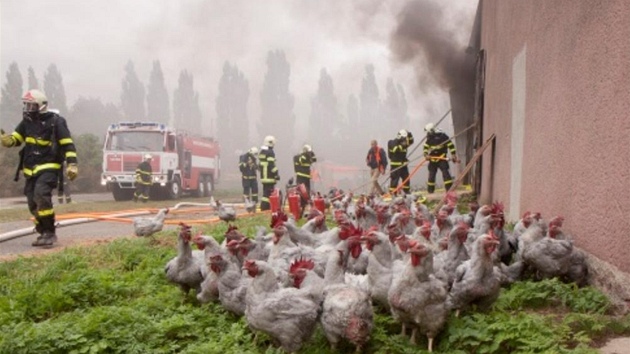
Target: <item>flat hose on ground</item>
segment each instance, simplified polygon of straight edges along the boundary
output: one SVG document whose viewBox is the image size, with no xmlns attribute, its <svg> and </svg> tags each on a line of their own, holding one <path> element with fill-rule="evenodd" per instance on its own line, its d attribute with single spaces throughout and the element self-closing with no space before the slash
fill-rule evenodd
<svg viewBox="0 0 630 354">
<path fill-rule="evenodd" d="M 154 213 L 150 210 L 138 210 L 134 211 L 130 210 L 123 213 L 110 214 L 98 213 L 88 213 L 76 214 L 78 217 L 61 221 L 57 223 L 57 227 L 62 227 L 98 221 L 111 221 L 131 223 L 134 220 L 125 218 L 140 216 Z M 0 243 L 21 237 L 30 235 L 35 233 L 34 227 L 29 227 L 8 232 L 0 235 Z M 193 207 L 195 206 L 208 207 L 208 203 L 181 202 L 169 209 L 172 211 L 176 210 L 182 207 Z M 217 219 L 205 220 L 186 220 L 187 223 L 213 223 L 221 220 Z M 169 220 L 168 224 L 179 224 L 179 220 Z M 242 205 L 238 205 L 239 209 Z"/>
</svg>

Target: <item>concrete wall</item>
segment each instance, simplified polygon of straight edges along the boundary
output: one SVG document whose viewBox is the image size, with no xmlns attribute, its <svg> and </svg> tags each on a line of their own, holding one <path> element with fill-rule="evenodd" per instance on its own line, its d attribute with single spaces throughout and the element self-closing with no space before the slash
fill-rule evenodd
<svg viewBox="0 0 630 354">
<path fill-rule="evenodd" d="M 565 229 L 574 236 L 577 246 L 626 273 L 630 272 L 630 172 L 630 0 L 528 0 L 482 0 L 481 48 L 487 50 L 484 123 L 483 137 L 497 134 L 495 149 L 484 154 L 480 198 L 482 202 L 503 201 L 512 220 L 528 210 L 541 212 L 546 219 L 558 214 L 566 217 Z"/>
</svg>

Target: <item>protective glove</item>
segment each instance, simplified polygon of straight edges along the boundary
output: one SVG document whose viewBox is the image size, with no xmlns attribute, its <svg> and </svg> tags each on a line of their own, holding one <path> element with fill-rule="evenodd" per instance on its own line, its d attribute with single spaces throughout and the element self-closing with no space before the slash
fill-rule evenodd
<svg viewBox="0 0 630 354">
<path fill-rule="evenodd" d="M 452 162 L 457 163 L 459 162 L 459 160 L 457 156 L 456 155 L 452 155 L 452 159 L 451 157 Z"/>
<path fill-rule="evenodd" d="M 1 129 L 0 130 L 0 139 L 3 146 L 8 147 L 12 147 L 15 143 L 15 142 L 12 136 L 8 134 L 5 134 L 5 131 Z"/>
<path fill-rule="evenodd" d="M 71 181 L 75 180 L 78 174 L 78 168 L 77 164 L 72 163 L 67 165 L 66 172 L 67 178 Z"/>
</svg>

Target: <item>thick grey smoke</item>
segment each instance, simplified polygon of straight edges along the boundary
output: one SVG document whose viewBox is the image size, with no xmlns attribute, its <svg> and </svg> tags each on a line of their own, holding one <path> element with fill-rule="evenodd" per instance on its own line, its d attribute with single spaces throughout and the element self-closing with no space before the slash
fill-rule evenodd
<svg viewBox="0 0 630 354">
<path fill-rule="evenodd" d="M 474 79 L 473 73 L 470 69 L 470 61 L 466 52 L 466 35 L 470 35 L 473 17 L 469 14 L 453 13 L 447 11 L 448 2 L 436 2 L 428 0 L 414 0 L 408 2 L 397 16 L 398 24 L 392 36 L 391 48 L 397 59 L 405 63 L 411 63 L 416 70 L 418 83 L 421 90 L 425 91 L 434 89 L 436 85 L 445 90 L 469 86 Z"/>
</svg>

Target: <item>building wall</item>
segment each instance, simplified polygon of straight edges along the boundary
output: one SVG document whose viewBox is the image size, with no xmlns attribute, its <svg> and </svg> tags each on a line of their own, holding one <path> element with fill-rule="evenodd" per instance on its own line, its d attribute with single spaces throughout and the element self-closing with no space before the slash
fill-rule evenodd
<svg viewBox="0 0 630 354">
<path fill-rule="evenodd" d="M 630 1 L 620 0 L 530 0 L 482 0 L 481 47 L 487 51 L 483 139 L 495 133 L 497 137 L 493 150 L 484 152 L 480 198 L 482 202 L 501 201 L 506 205 L 508 215 L 514 220 L 525 211 L 540 211 L 546 219 L 559 214 L 566 218 L 565 228 L 574 238 L 577 246 L 628 273 L 630 268 L 630 182 Z"/>
</svg>

